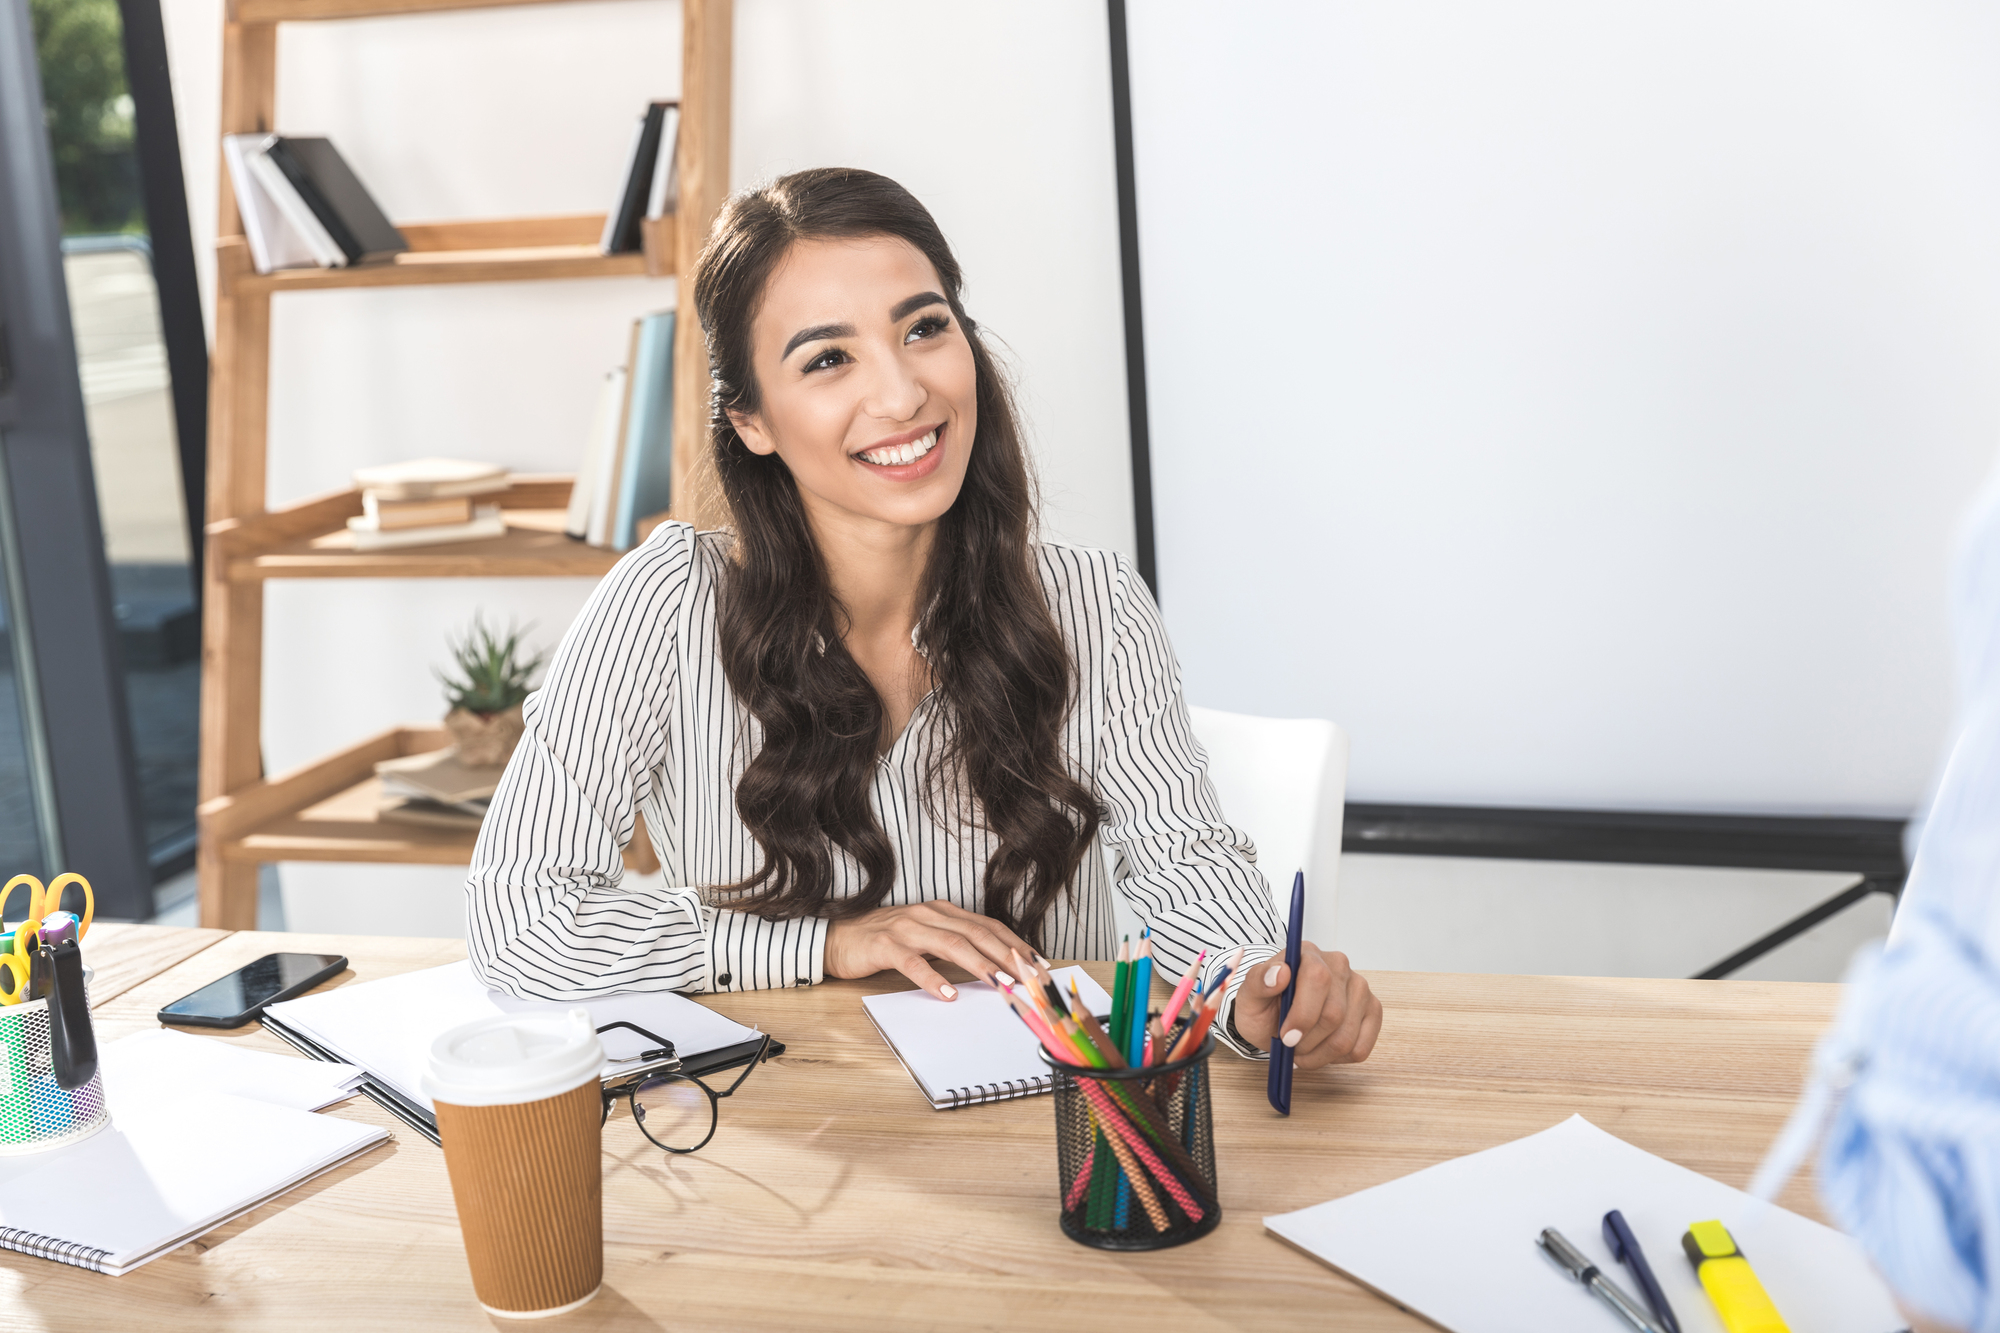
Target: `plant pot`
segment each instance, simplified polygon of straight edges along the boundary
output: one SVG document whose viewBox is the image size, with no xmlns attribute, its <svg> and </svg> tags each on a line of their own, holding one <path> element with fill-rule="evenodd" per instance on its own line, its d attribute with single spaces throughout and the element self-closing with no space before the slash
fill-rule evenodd
<svg viewBox="0 0 2000 1333">
<path fill-rule="evenodd" d="M 461 709 L 452 709 L 444 719 L 445 728 L 455 741 L 460 760 L 467 765 L 478 767 L 505 765 L 525 730 L 521 706 L 517 705 L 500 713 L 484 714 Z"/>
</svg>

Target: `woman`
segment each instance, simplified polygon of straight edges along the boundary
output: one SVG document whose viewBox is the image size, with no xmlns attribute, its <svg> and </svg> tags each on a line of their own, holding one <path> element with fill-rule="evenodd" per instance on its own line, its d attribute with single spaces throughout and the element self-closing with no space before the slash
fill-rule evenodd
<svg viewBox="0 0 2000 1333">
<path fill-rule="evenodd" d="M 1960 700 L 1956 730 L 1885 951 L 1856 963 L 1836 1025 L 1817 1051 L 1814 1083 L 1753 1189 L 1773 1198 L 1824 1125 L 1817 1180 L 1829 1212 L 1861 1245 L 1898 1295 L 1916 1333 L 2000 1333 L 2000 470 L 1995 471 L 1972 511 L 1958 557 L 1953 598 Z"/>
<path fill-rule="evenodd" d="M 733 532 L 664 524 L 610 573 L 562 642 L 483 827 L 468 884 L 473 966 L 488 984 L 528 997 L 566 998 L 645 988 L 700 992 L 809 984 L 894 969 L 945 1001 L 957 994 L 933 960 L 982 976 L 1032 948 L 1052 958 L 1109 959 L 1118 945 L 1100 835 L 1118 852 L 1122 890 L 1151 924 L 1157 971 L 1176 977 L 1206 948 L 1210 978 L 1236 945 L 1247 950 L 1218 1030 L 1245 1055 L 1286 1040 L 1304 1068 L 1367 1057 L 1381 1024 L 1380 1005 L 1341 955 L 1305 946 L 1291 1019 L 1277 1033 L 1281 929 L 1247 839 L 1223 821 L 1190 731 L 1176 667 L 1152 598 L 1121 556 L 1035 540 L 1032 488 L 1010 393 L 960 302 L 961 272 L 929 212 L 895 182 L 860 170 L 803 171 L 732 199 L 720 215 L 689 284 L 712 360 L 712 449 Z M 620 848 L 630 836 L 642 807 L 669 887 L 633 891 L 620 883 Z"/>
</svg>

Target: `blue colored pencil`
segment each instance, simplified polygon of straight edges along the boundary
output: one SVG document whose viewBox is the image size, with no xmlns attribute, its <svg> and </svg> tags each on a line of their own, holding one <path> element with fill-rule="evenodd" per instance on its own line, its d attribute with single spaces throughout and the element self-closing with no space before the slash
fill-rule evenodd
<svg viewBox="0 0 2000 1333">
<path fill-rule="evenodd" d="M 1144 1065 L 1146 1026 L 1150 1008 L 1150 989 L 1153 961 L 1149 927 L 1142 935 L 1138 959 L 1134 965 L 1131 984 L 1128 1047 L 1128 1063 L 1133 1069 Z"/>
</svg>

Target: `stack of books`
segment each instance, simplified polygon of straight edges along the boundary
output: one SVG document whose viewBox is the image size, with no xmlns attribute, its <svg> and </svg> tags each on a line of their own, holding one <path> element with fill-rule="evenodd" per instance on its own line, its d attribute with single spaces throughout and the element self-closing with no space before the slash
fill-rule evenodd
<svg viewBox="0 0 2000 1333">
<path fill-rule="evenodd" d="M 678 190 L 677 154 L 680 108 L 676 101 L 652 102 L 639 120 L 618 190 L 607 215 L 600 246 L 605 255 L 639 251 L 642 247 L 641 219 L 659 219 L 676 211 Z"/>
<path fill-rule="evenodd" d="M 672 499 L 672 452 L 674 312 L 664 310 L 635 321 L 630 340 L 628 366 L 608 373 L 602 387 L 570 503 L 565 529 L 569 537 L 606 549 L 628 551 L 650 530 L 647 521 L 665 513 Z"/>
<path fill-rule="evenodd" d="M 503 535 L 506 527 L 497 503 L 480 503 L 478 498 L 506 490 L 510 483 L 509 469 L 488 463 L 433 458 L 356 470 L 353 483 L 362 490 L 364 514 L 346 522 L 356 551 L 494 538 Z"/>
<path fill-rule="evenodd" d="M 503 767 L 475 767 L 462 762 L 455 747 L 376 763 L 376 771 L 382 795 L 377 817 L 395 822 L 459 829 L 478 829 L 497 786 Z"/>
<path fill-rule="evenodd" d="M 410 247 L 329 140 L 322 137 L 239 134 L 224 137 L 224 154 L 253 262 L 260 273 L 295 267 L 339 267 L 385 261 Z"/>
</svg>

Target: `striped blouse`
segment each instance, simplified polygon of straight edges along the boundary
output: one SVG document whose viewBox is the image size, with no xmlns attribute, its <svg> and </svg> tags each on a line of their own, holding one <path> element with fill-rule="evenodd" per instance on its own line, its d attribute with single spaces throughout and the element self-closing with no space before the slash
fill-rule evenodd
<svg viewBox="0 0 2000 1333">
<path fill-rule="evenodd" d="M 468 943 L 474 970 L 489 985 L 527 998 L 563 999 L 645 989 L 698 993 L 813 984 L 823 980 L 826 919 L 771 920 L 715 905 L 705 887 L 741 881 L 761 863 L 760 848 L 736 813 L 734 787 L 759 742 L 759 728 L 724 680 L 716 625 L 717 589 L 728 559 L 728 536 L 670 522 L 621 560 L 596 590 L 555 653 L 544 684 L 524 706 L 526 730 L 489 807 L 468 877 Z M 1246 946 L 1246 967 L 1276 952 L 1283 933 L 1248 836 L 1224 821 L 1182 694 L 1179 670 L 1153 599 L 1122 555 L 1047 542 L 1038 547 L 1039 578 L 1076 663 L 1077 694 L 1062 740 L 1075 772 L 1104 807 L 1101 838 L 1115 854 L 1115 887 L 1151 927 L 1157 971 L 1175 979 L 1206 948 L 1205 983 L 1237 945 Z M 944 899 L 979 912 L 991 834 L 932 821 L 921 784 L 942 729 L 929 696 L 876 767 L 870 802 L 896 853 L 898 872 L 887 905 Z M 1109 960 L 1118 946 L 1106 856 L 1084 857 L 1073 896 L 1061 895 L 1043 924 L 1042 946 L 1051 958 Z M 633 835 L 640 810 L 662 866 L 661 884 L 624 883 L 620 851 Z M 861 887 L 859 866 L 835 849 L 836 894 L 849 897 Z M 1228 1021 L 1216 1030 L 1247 1055 Z"/>
</svg>

